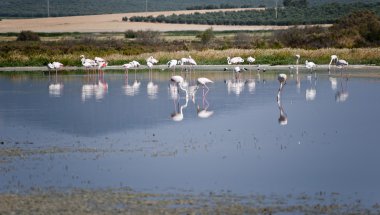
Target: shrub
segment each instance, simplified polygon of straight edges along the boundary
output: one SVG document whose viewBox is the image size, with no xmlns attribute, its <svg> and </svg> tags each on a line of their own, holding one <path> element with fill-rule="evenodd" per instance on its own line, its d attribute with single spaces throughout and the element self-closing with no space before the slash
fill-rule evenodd
<svg viewBox="0 0 380 215">
<path fill-rule="evenodd" d="M 17 38 L 17 41 L 40 41 L 40 38 L 38 34 L 34 32 L 30 31 L 21 31 Z"/>
<path fill-rule="evenodd" d="M 136 32 L 136 41 L 137 41 L 143 44 L 155 44 L 160 43 L 163 41 L 161 37 L 161 33 L 157 31 L 148 30 L 144 31 L 141 30 Z"/>
<path fill-rule="evenodd" d="M 127 38 L 136 38 L 136 32 L 132 30 L 128 30 L 124 33 L 124 37 Z"/>
<path fill-rule="evenodd" d="M 215 37 L 212 26 L 211 28 L 206 29 L 205 31 L 197 35 L 196 37 L 201 39 L 201 41 L 204 45 L 212 41 Z"/>
</svg>

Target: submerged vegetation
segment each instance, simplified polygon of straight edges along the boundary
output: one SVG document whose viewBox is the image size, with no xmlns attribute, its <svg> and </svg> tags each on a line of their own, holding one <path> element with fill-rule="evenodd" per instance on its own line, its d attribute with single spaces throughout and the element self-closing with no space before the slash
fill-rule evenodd
<svg viewBox="0 0 380 215">
<path fill-rule="evenodd" d="M 360 10 L 371 10 L 380 15 L 380 2 L 376 3 L 360 3 L 344 4 L 332 3 L 319 6 L 309 7 L 297 7 L 291 6 L 278 9 L 278 17 L 276 20 L 276 10 L 272 8 L 264 10 L 257 10 L 216 12 L 200 13 L 196 12 L 192 14 L 179 14 L 181 15 L 174 14 L 166 16 L 162 15 L 156 16 L 134 16 L 129 18 L 129 21 L 136 22 L 150 22 L 165 23 L 196 24 L 219 25 L 294 25 L 317 24 L 329 24 L 334 23 L 339 19 L 343 17 L 348 13 Z"/>
</svg>

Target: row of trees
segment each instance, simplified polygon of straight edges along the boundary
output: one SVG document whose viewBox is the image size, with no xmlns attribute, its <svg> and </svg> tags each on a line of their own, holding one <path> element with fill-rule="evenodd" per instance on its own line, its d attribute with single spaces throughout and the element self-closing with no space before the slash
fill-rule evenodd
<svg viewBox="0 0 380 215">
<path fill-rule="evenodd" d="M 148 22 L 169 23 L 192 24 L 223 25 L 292 25 L 315 24 L 327 24 L 336 22 L 340 18 L 351 12 L 366 9 L 371 10 L 380 15 L 380 2 L 376 3 L 364 3 L 342 4 L 335 3 L 312 7 L 289 7 L 278 9 L 278 19 L 275 18 L 275 9 L 267 9 L 263 11 L 252 10 L 244 11 L 216 12 L 185 14 L 178 15 L 174 14 L 166 16 L 160 15 L 155 17 L 151 16 L 134 16 L 129 19 L 129 21 L 136 22 Z M 129 18 L 123 18 L 124 21 L 128 21 Z"/>
</svg>

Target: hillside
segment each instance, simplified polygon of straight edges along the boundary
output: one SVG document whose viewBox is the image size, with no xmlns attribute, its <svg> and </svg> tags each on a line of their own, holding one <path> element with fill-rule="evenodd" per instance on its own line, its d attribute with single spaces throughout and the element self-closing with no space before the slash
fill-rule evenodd
<svg viewBox="0 0 380 215">
<path fill-rule="evenodd" d="M 145 11 L 145 0 L 79 0 L 50 0 L 50 16 L 68 16 L 79 15 L 102 14 L 137 12 Z M 264 5 L 270 7 L 274 5 L 275 0 L 236 0 L 232 3 L 228 0 L 184 0 L 180 1 L 170 0 L 148 0 L 148 11 L 184 10 L 188 7 L 202 5 L 209 5 L 232 4 L 238 7 L 245 5 L 250 5 L 253 7 L 257 7 L 260 5 Z M 47 17 L 47 0 L 0 0 L 0 17 Z M 362 1 L 354 0 L 309 0 L 310 4 L 312 5 L 330 2 L 348 3 L 355 2 L 377 2 L 380 0 L 366 0 Z M 277 1 L 281 4 L 282 0 Z"/>
</svg>

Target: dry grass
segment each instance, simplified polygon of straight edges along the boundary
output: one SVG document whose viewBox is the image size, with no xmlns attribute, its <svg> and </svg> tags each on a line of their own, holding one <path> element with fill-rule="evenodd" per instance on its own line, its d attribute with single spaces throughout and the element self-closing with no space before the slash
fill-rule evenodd
<svg viewBox="0 0 380 215">
<path fill-rule="evenodd" d="M 209 28 L 209 25 L 170 24 L 160 23 L 145 23 L 123 22 L 121 17 L 142 16 L 146 16 L 150 15 L 155 16 L 163 14 L 164 15 L 170 15 L 174 13 L 179 14 L 185 14 L 197 12 L 204 13 L 210 10 L 202 10 L 198 11 L 188 10 L 184 11 L 164 11 L 160 12 L 136 13 L 111 14 L 101 15 L 79 16 L 65 17 L 47 18 L 25 19 L 5 19 L 0 22 L 0 33 L 11 32 L 19 32 L 23 30 L 30 30 L 36 32 L 123 32 L 129 29 L 134 30 L 147 30 L 149 29 L 157 31 L 173 31 L 196 30 L 200 31 Z M 231 26 L 215 25 L 213 27 L 215 31 L 236 30 L 276 30 L 289 28 L 286 26 Z M 227 9 L 211 10 L 214 11 L 223 11 L 252 10 L 252 8 L 242 8 L 240 9 Z"/>
</svg>

